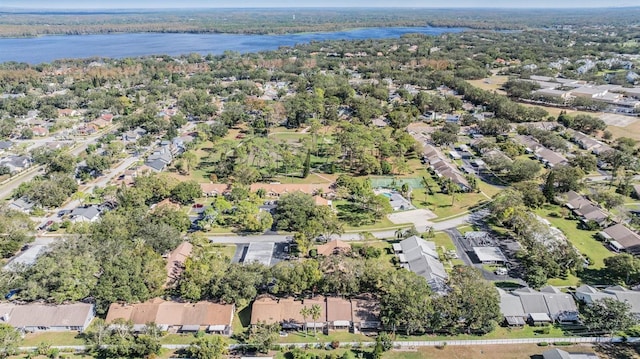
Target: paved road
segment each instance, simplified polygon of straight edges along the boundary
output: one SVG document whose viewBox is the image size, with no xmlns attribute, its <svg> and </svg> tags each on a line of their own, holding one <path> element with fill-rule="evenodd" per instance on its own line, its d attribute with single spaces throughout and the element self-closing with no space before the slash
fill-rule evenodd
<svg viewBox="0 0 640 359">
<path fill-rule="evenodd" d="M 0 199 L 8 198 L 10 196 L 14 189 L 18 188 L 21 183 L 30 181 L 36 176 L 43 173 L 44 169 L 44 166 L 37 166 L 29 169 L 23 173 L 19 174 L 7 182 L 0 186 Z M 82 142 L 77 142 L 76 145 L 69 153 L 75 156 L 77 156 L 86 150 L 89 144 L 95 143 L 99 137 L 110 131 L 114 127 L 106 129 L 86 138 L 82 138 Z M 45 143 L 53 141 L 50 138 L 43 140 Z"/>
<path fill-rule="evenodd" d="M 568 337 L 556 338 L 533 337 L 529 338 L 505 339 L 454 340 L 412 341 L 393 341 L 393 348 L 444 346 L 443 345 L 465 346 L 486 345 L 505 345 L 547 343 L 560 342 L 583 343 L 636 343 L 640 341 L 640 338 L 634 337 Z M 50 347 L 62 350 L 74 350 L 79 352 L 87 350 L 88 346 L 83 345 L 73 346 L 56 346 L 54 345 Z M 295 346 L 301 348 L 319 344 L 316 342 L 308 342 L 306 343 L 277 343 L 283 347 Z M 162 347 L 166 349 L 175 350 L 187 348 L 190 344 L 163 344 Z M 374 346 L 375 342 L 345 342 L 340 345 L 348 345 L 355 347 L 360 345 L 368 347 Z M 38 348 L 31 346 L 29 347 L 25 346 L 17 348 L 21 351 L 27 352 L 36 350 Z M 245 344 L 231 344 L 228 348 L 232 350 L 242 348 Z"/>
<path fill-rule="evenodd" d="M 291 240 L 291 235 L 277 234 L 272 234 L 254 235 L 231 235 L 209 236 L 209 239 L 214 243 L 237 244 L 245 244 L 253 242 L 287 242 Z M 442 231 L 460 226 L 470 222 L 476 221 L 487 216 L 490 213 L 486 210 L 482 210 L 476 212 L 449 219 L 439 222 L 430 222 L 425 220 L 425 225 L 417 228 L 420 231 L 426 231 L 427 227 L 432 227 L 437 231 Z M 372 236 L 378 239 L 383 239 L 394 238 L 396 233 L 396 228 L 389 230 L 377 231 L 369 232 Z M 345 241 L 356 241 L 364 239 L 361 231 L 360 232 L 346 233 L 339 236 L 335 236 L 332 238 L 338 238 Z"/>
<path fill-rule="evenodd" d="M 0 186 L 0 199 L 9 198 L 14 190 L 19 187 L 21 183 L 30 181 L 36 176 L 44 173 L 44 166 L 37 166 L 29 169 L 24 172 L 14 176 L 11 180 L 4 183 Z"/>
</svg>

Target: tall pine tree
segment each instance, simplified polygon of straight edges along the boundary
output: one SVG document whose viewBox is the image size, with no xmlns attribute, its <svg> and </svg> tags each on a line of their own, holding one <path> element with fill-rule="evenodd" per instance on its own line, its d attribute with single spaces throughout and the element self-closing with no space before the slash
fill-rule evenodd
<svg viewBox="0 0 640 359">
<path fill-rule="evenodd" d="M 302 177 L 304 178 L 308 177 L 308 176 L 310 172 L 310 162 L 311 158 L 310 155 L 310 151 L 308 151 L 306 157 L 304 165 Z"/>
</svg>

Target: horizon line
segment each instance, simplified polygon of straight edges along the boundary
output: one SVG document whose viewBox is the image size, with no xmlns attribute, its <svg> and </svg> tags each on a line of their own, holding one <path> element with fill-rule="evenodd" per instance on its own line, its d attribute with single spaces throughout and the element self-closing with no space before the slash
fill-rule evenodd
<svg viewBox="0 0 640 359">
<path fill-rule="evenodd" d="M 324 6 L 275 6 L 259 6 L 237 7 L 196 6 L 188 6 L 184 7 L 178 6 L 154 7 L 119 7 L 115 8 L 103 7 L 70 7 L 66 8 L 34 7 L 4 7 L 0 6 L 0 11 L 7 11 L 7 10 L 20 11 L 100 11 L 163 10 L 183 10 L 188 9 L 192 10 L 215 9 L 219 10 L 252 9 L 354 9 L 435 9 L 444 10 L 453 9 L 458 10 L 462 9 L 481 10 L 493 10 L 497 9 L 506 10 L 555 10 L 559 9 L 568 10 L 586 10 L 609 9 L 617 9 L 640 8 L 640 5 L 622 5 L 583 7 L 569 6 L 544 7 L 526 6 L 517 7 L 503 6 L 480 7 L 458 6 L 447 7 L 435 6 Z"/>
</svg>

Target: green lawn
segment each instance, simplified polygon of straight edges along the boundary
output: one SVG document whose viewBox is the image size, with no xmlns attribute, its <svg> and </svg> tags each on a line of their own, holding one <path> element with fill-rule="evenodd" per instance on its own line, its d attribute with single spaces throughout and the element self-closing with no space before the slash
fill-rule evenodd
<svg viewBox="0 0 640 359">
<path fill-rule="evenodd" d="M 536 210 L 536 213 L 550 221 L 552 225 L 560 229 L 565 234 L 567 238 L 579 251 L 590 259 L 591 263 L 590 268 L 599 269 L 604 267 L 604 258 L 615 255 L 610 251 L 600 242 L 594 238 L 598 231 L 589 231 L 578 228 L 578 220 L 568 219 L 561 217 L 550 216 L 549 213 L 557 213 L 561 211 L 559 206 L 544 205 L 546 207 Z"/>
<path fill-rule="evenodd" d="M 161 338 L 161 343 L 164 344 L 190 344 L 195 338 L 196 337 L 192 334 L 168 334 Z"/>
<path fill-rule="evenodd" d="M 395 224 L 388 219 L 385 217 L 371 225 L 360 226 L 356 227 L 347 225 L 344 226 L 345 232 L 363 232 L 368 231 L 370 232 L 379 230 L 390 229 L 407 228 L 412 226 L 412 224 Z"/>
<path fill-rule="evenodd" d="M 58 345 L 63 346 L 70 345 L 83 345 L 85 344 L 84 340 L 80 338 L 78 332 L 45 332 L 41 333 L 30 333 L 26 334 L 23 341 L 22 340 L 21 346 L 37 346 L 42 343 L 46 343 L 52 345 Z"/>
<path fill-rule="evenodd" d="M 428 335 L 416 336 L 411 336 L 397 335 L 396 341 L 435 341 L 458 340 L 472 340 L 495 339 L 508 339 L 531 338 L 545 338 L 564 337 L 568 335 L 560 328 L 556 327 L 549 327 L 549 334 L 540 334 L 535 331 L 542 329 L 539 327 L 530 327 L 528 325 L 522 328 L 511 328 L 499 327 L 487 334 L 482 336 L 461 334 L 453 336 Z"/>
<path fill-rule="evenodd" d="M 355 334 L 347 332 L 336 331 L 329 334 L 328 336 L 318 332 L 315 336 L 313 330 L 309 330 L 308 335 L 305 335 L 305 332 L 291 332 L 285 337 L 280 337 L 279 342 L 282 343 L 297 343 L 316 342 L 329 343 L 332 341 L 336 340 L 342 343 L 345 342 L 372 342 L 374 339 L 361 334 Z"/>
</svg>

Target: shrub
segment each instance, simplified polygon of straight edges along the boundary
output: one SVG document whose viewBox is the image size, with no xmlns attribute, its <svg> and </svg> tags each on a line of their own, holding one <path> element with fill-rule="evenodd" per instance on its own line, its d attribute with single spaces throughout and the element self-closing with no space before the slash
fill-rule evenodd
<svg viewBox="0 0 640 359">
<path fill-rule="evenodd" d="M 549 345 L 549 343 L 545 342 L 540 342 L 536 344 L 539 346 L 544 347 L 545 347 Z"/>
<path fill-rule="evenodd" d="M 553 344 L 556 346 L 569 346 L 573 344 L 574 343 L 563 341 L 559 342 L 554 342 Z"/>
<path fill-rule="evenodd" d="M 330 344 L 333 349 L 338 349 L 340 346 L 340 342 L 336 340 L 335 340 L 330 343 Z"/>
</svg>

